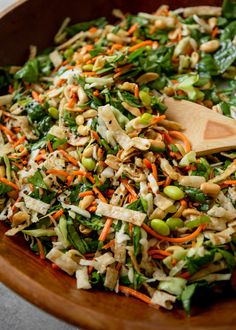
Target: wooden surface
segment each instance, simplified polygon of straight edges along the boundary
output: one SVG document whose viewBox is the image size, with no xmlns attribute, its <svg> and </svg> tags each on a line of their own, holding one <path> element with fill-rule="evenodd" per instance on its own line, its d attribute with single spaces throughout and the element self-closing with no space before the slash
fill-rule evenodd
<svg viewBox="0 0 236 330">
<path fill-rule="evenodd" d="M 118 330 L 122 329 L 139 330 L 152 330 L 156 329 L 165 330 L 194 330 L 198 329 L 231 330 L 235 329 L 236 319 L 235 309 L 236 305 L 235 300 L 231 299 L 226 299 L 222 302 L 219 301 L 207 308 L 199 310 L 195 315 L 190 318 L 186 318 L 183 311 L 176 310 L 172 312 L 162 310 L 160 311 L 154 309 L 137 300 L 107 292 L 77 290 L 75 284 L 75 279 L 60 271 L 53 270 L 49 262 L 41 260 L 29 250 L 27 244 L 21 236 L 11 238 L 4 236 L 5 226 L 0 222 L 0 279 L 15 291 L 41 308 L 73 324 L 78 325 L 85 329 L 108 330 Z"/>
<path fill-rule="evenodd" d="M 168 108 L 165 114 L 166 114 L 168 119 L 178 121 L 184 129 L 183 133 L 187 136 L 192 145 L 192 149 L 199 155 L 204 155 L 229 150 L 236 148 L 236 120 L 226 117 L 198 104 L 184 100 L 179 101 L 172 98 L 165 98 L 165 103 Z"/>
<path fill-rule="evenodd" d="M 3 235 L 7 228 L 0 222 L 0 280 L 22 296 L 41 308 L 71 323 L 86 329 L 107 330 L 111 329 L 152 330 L 156 329 L 165 330 L 179 329 L 184 330 L 230 330 L 235 329 L 236 319 L 235 307 L 236 302 L 231 298 L 212 304 L 208 309 L 204 308 L 189 319 L 185 317 L 183 312 L 176 310 L 172 312 L 158 311 L 137 300 L 114 294 L 109 292 L 81 291 L 76 290 L 75 280 L 62 272 L 53 270 L 49 262 L 41 260 L 31 252 L 22 237 L 16 237 L 10 238 Z M 131 11 L 143 10 L 150 11 L 155 9 L 162 1 L 150 0 L 123 1 L 117 0 L 113 1 L 105 0 L 83 1 L 66 0 L 66 2 L 59 0 L 33 0 L 29 1 L 21 0 L 22 5 L 0 18 L 0 64 L 20 63 L 26 57 L 29 44 L 37 44 L 41 49 L 49 45 L 56 30 L 65 16 L 72 16 L 74 21 L 94 18 L 103 15 L 108 15 L 113 7 Z M 171 3 L 177 6 L 195 4 L 195 1 L 175 1 L 169 0 L 164 3 Z M 222 1 L 198 1 L 198 4 L 218 4 Z"/>
</svg>

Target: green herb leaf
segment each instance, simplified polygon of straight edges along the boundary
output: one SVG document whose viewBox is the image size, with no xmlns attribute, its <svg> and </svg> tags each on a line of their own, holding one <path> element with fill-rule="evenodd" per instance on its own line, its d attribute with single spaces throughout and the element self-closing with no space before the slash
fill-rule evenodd
<svg viewBox="0 0 236 330">
<path fill-rule="evenodd" d="M 28 179 L 28 182 L 33 184 L 36 187 L 40 187 L 44 189 L 48 189 L 48 188 L 43 179 L 43 177 L 40 171 L 37 171 L 33 176 Z"/>
</svg>

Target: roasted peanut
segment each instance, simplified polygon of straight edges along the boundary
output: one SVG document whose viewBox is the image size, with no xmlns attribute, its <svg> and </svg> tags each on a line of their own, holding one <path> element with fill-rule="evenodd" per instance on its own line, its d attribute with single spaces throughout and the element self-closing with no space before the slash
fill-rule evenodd
<svg viewBox="0 0 236 330">
<path fill-rule="evenodd" d="M 84 235 L 89 235 L 92 231 L 93 230 L 87 227 L 82 224 L 80 224 L 79 228 L 80 232 Z"/>
<path fill-rule="evenodd" d="M 88 110 L 83 113 L 83 117 L 86 118 L 93 118 L 97 116 L 97 111 L 93 109 L 90 109 Z"/>
<path fill-rule="evenodd" d="M 83 125 L 79 125 L 81 126 L 78 126 L 77 131 L 79 135 L 83 136 L 87 136 L 89 133 L 89 127 Z"/>
<path fill-rule="evenodd" d="M 79 203 L 79 207 L 82 209 L 87 209 L 95 199 L 95 197 L 93 196 L 85 196 Z"/>
<path fill-rule="evenodd" d="M 16 213 L 15 213 L 12 218 L 12 223 L 14 227 L 15 227 L 23 223 L 24 222 L 28 221 L 30 219 L 30 215 L 26 212 L 24 211 L 20 211 Z"/>
<path fill-rule="evenodd" d="M 76 124 L 79 126 L 84 124 L 84 119 L 83 115 L 78 115 L 76 118 Z"/>
<path fill-rule="evenodd" d="M 206 182 L 206 183 L 201 184 L 200 188 L 204 194 L 206 194 L 213 197 L 216 197 L 219 193 L 221 189 L 219 185 L 218 184 L 210 183 Z"/>
<path fill-rule="evenodd" d="M 220 46 L 220 42 L 217 40 L 212 40 L 210 41 L 209 41 L 205 43 L 201 44 L 200 49 L 200 50 L 205 52 L 207 53 L 211 53 L 216 51 Z"/>
</svg>

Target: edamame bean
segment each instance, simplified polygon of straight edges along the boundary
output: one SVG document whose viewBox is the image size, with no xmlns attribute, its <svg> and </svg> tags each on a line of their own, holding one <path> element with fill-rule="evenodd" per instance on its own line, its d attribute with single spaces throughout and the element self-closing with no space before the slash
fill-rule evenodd
<svg viewBox="0 0 236 330">
<path fill-rule="evenodd" d="M 56 119 L 60 118 L 59 117 L 59 113 L 58 110 L 54 107 L 50 107 L 48 110 L 49 115 L 53 118 Z"/>
<path fill-rule="evenodd" d="M 81 68 L 85 71 L 92 71 L 93 69 L 93 65 L 91 64 L 87 64 L 85 65 Z"/>
<path fill-rule="evenodd" d="M 145 125 L 146 125 L 150 124 L 152 117 L 152 115 L 148 113 L 144 113 L 140 118 L 139 120 L 140 124 Z"/>
<path fill-rule="evenodd" d="M 74 51 L 72 48 L 68 48 L 65 52 L 64 55 L 66 59 L 67 59 L 73 55 Z"/>
<path fill-rule="evenodd" d="M 171 217 L 169 218 L 168 218 L 166 222 L 170 229 L 171 230 L 176 230 L 176 229 L 184 226 L 184 223 L 182 219 L 178 218 Z"/>
<path fill-rule="evenodd" d="M 170 229 L 168 225 L 163 220 L 157 219 L 153 219 L 151 222 L 151 226 L 153 230 L 157 232 L 159 234 L 164 236 L 168 236 L 170 233 Z"/>
<path fill-rule="evenodd" d="M 94 159 L 90 158 L 82 157 L 82 165 L 89 171 L 93 171 L 96 165 L 96 163 Z"/>
<path fill-rule="evenodd" d="M 184 193 L 179 187 L 173 186 L 166 186 L 163 191 L 165 195 L 174 200 L 179 200 L 183 198 L 184 198 Z"/>
</svg>

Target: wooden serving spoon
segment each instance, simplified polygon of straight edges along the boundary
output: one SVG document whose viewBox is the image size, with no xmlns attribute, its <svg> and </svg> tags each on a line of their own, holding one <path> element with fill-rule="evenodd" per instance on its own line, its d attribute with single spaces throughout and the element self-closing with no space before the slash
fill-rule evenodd
<svg viewBox="0 0 236 330">
<path fill-rule="evenodd" d="M 184 129 L 183 132 L 192 144 L 192 150 L 196 151 L 197 155 L 205 155 L 228 150 L 236 148 L 236 120 L 227 117 L 217 113 L 201 105 L 185 100 L 177 100 L 165 96 L 164 101 L 167 107 L 166 116 L 167 114 L 167 119 L 176 121 L 180 123 Z"/>
</svg>

